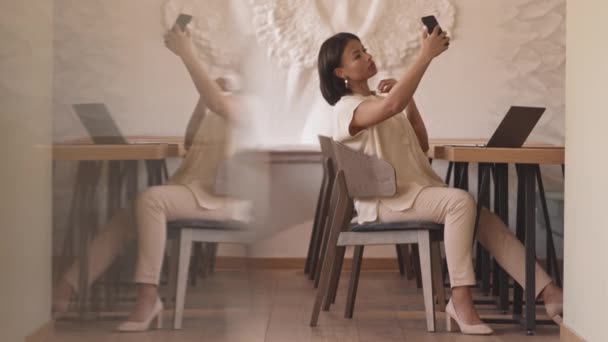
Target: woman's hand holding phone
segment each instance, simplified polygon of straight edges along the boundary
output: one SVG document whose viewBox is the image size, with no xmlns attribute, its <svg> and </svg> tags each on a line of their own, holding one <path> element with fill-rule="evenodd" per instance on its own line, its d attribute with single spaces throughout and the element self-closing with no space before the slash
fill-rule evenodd
<svg viewBox="0 0 608 342">
<path fill-rule="evenodd" d="M 422 42 L 421 55 L 426 58 L 433 59 L 441 54 L 446 51 L 449 47 L 449 43 L 450 39 L 445 32 L 441 32 L 440 26 L 436 26 L 430 35 L 425 28 L 422 37 Z"/>
<path fill-rule="evenodd" d="M 183 32 L 180 27 L 174 26 L 164 37 L 165 46 L 171 51 L 178 56 L 182 58 L 189 54 L 193 52 L 191 41 L 191 34 L 188 28 Z"/>
</svg>

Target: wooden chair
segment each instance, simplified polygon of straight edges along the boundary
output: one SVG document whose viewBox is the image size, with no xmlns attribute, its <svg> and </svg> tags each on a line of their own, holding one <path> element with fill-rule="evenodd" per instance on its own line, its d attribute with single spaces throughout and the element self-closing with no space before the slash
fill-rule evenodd
<svg viewBox="0 0 608 342">
<path fill-rule="evenodd" d="M 325 255 L 326 247 L 326 242 L 329 235 L 328 222 L 330 197 L 336 173 L 335 168 L 333 147 L 331 138 L 319 135 L 318 137 L 322 154 L 323 176 L 314 219 L 304 272 L 309 275 L 309 279 L 314 280 L 315 288 L 318 287 L 321 264 L 321 257 Z M 419 279 L 419 273 L 413 269 L 408 245 L 396 245 L 397 259 L 401 276 L 406 274 L 409 280 L 415 276 Z M 332 292 L 332 302 L 335 301 L 335 292 Z"/>
<path fill-rule="evenodd" d="M 310 279 L 315 281 L 315 289 L 318 285 L 318 281 L 320 272 L 320 256 L 324 255 L 325 247 L 324 241 L 327 239 L 326 228 L 325 230 L 328 215 L 330 195 L 335 177 L 335 171 L 332 158 L 333 152 L 333 148 L 331 144 L 331 139 L 323 136 L 318 136 L 321 148 L 322 156 L 323 176 L 315 213 L 306 261 L 305 270 L 305 274 L 308 274 Z"/>
<path fill-rule="evenodd" d="M 354 151 L 339 143 L 333 141 L 333 148 L 338 171 L 331 193 L 329 233 L 326 251 L 322 267 L 319 287 L 315 300 L 310 325 L 316 326 L 321 307 L 328 310 L 332 300 L 332 289 L 337 287 L 341 265 L 346 246 L 355 246 L 355 253 L 346 309 L 345 317 L 352 318 L 364 245 L 392 245 L 417 244 L 419 249 L 420 268 L 428 331 L 435 331 L 435 321 L 433 287 L 437 288 L 436 292 L 439 302 L 445 305 L 445 300 L 441 275 L 441 264 L 439 244 L 443 237 L 443 225 L 427 222 L 410 222 L 372 223 L 360 225 L 350 225 L 354 210 L 353 198 L 368 198 L 393 196 L 396 192 L 395 170 L 388 162 Z"/>
</svg>

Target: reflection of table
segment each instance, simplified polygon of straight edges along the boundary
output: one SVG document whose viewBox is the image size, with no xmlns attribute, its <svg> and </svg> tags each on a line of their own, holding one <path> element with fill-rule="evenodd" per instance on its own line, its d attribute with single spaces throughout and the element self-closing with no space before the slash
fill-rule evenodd
<svg viewBox="0 0 608 342">
<path fill-rule="evenodd" d="M 286 145 L 264 146 L 245 149 L 245 152 L 250 152 L 254 153 L 267 154 L 269 157 L 268 162 L 275 164 L 301 164 L 318 163 L 320 166 L 321 160 L 321 153 L 319 145 L 300 144 L 298 145 Z"/>
<path fill-rule="evenodd" d="M 450 161 L 446 182 L 449 182 L 453 165 L 454 171 L 454 185 L 468 190 L 468 163 L 479 163 L 479 190 L 478 194 L 479 204 L 489 207 L 489 190 L 490 172 L 493 172 L 495 188 L 495 211 L 508 225 L 508 164 L 515 164 L 518 178 L 517 213 L 516 235 L 525 244 L 526 256 L 526 266 L 525 289 L 533 289 L 526 292 L 526 312 L 522 321 L 523 289 L 516 284 L 514 293 L 513 310 L 514 320 L 521 321 L 528 333 L 533 333 L 536 324 L 535 315 L 535 279 L 534 275 L 536 258 L 536 232 L 535 228 L 536 186 L 538 185 L 545 217 L 547 231 L 548 251 L 552 256 L 547 260 L 549 272 L 553 270 L 559 282 L 559 274 L 548 216 L 539 164 L 545 164 L 564 165 L 565 153 L 564 147 L 539 146 L 519 148 L 490 148 L 445 146 L 435 145 L 429 152 L 429 156 L 434 159 Z M 499 307 L 506 311 L 508 304 L 508 289 L 504 272 L 495 272 L 494 282 L 502 285 L 495 288 L 494 294 L 499 296 Z M 489 262 L 479 265 L 482 277 L 489 276 Z M 482 290 L 489 293 L 489 278 L 482 280 Z M 480 259 L 489 260 L 486 256 Z M 498 323 L 505 322 L 494 320 Z"/>
<path fill-rule="evenodd" d="M 130 151 L 141 160 L 142 153 L 148 153 L 154 150 L 154 148 L 148 150 L 145 146 L 150 147 L 150 145 L 166 145 L 166 151 L 164 152 L 167 157 L 175 157 L 184 156 L 186 152 L 184 145 L 184 137 L 137 136 L 124 137 L 130 143 L 127 145 L 106 145 L 94 144 L 90 137 L 67 139 L 59 143 L 53 144 L 54 160 L 56 152 L 58 158 L 70 160 L 74 160 L 78 155 L 76 151 L 79 150 L 80 155 L 85 152 L 91 151 L 93 153 L 112 153 L 113 158 L 121 158 L 116 155 L 118 149 L 125 151 Z"/>
<path fill-rule="evenodd" d="M 171 157 L 178 157 L 184 154 L 183 146 L 180 138 L 153 138 L 137 137 L 128 139 L 133 144 L 117 145 L 100 145 L 92 144 L 90 139 L 77 139 L 53 145 L 53 161 L 74 161 L 78 162 L 75 184 L 70 208 L 67 233 L 62 252 L 64 258 L 75 254 L 73 249 L 77 249 L 80 262 L 79 293 L 79 311 L 81 318 L 85 315 L 89 301 L 88 276 L 88 243 L 97 229 L 99 218 L 99 209 L 98 188 L 102 178 L 102 173 L 105 168 L 107 175 L 107 197 L 106 208 L 108 217 L 118 209 L 129 205 L 134 200 L 138 190 L 138 167 L 140 161 L 144 161 L 148 177 L 147 186 L 162 184 L 168 177 L 165 159 Z M 114 294 L 110 288 L 106 286 L 106 298 L 110 303 Z M 109 273 L 120 272 L 118 267 Z M 93 300 L 94 304 L 98 304 L 99 300 Z"/>
<path fill-rule="evenodd" d="M 104 145 L 82 144 L 63 144 L 63 145 L 53 145 L 53 160 L 74 161 L 100 161 L 123 160 L 157 160 L 166 158 L 169 154 L 169 146 L 166 144 L 146 144 L 124 145 Z"/>
</svg>

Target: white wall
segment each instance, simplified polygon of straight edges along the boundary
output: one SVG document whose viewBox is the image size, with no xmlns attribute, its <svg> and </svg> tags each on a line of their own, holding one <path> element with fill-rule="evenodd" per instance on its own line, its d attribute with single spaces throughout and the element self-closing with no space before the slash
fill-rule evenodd
<svg viewBox="0 0 608 342">
<path fill-rule="evenodd" d="M 488 137 L 498 124 L 508 107 L 513 104 L 545 105 L 549 109 L 529 139 L 554 143 L 563 143 L 563 117 L 565 0 L 493 0 L 451 0 L 455 7 L 454 41 L 450 50 L 434 63 L 422 83 L 417 99 L 425 115 L 431 138 L 468 137 Z M 162 45 L 161 9 L 167 1 L 155 0 L 140 2 L 112 0 L 55 0 L 55 20 L 54 141 L 85 134 L 84 130 L 69 108 L 70 103 L 84 101 L 102 101 L 107 103 L 125 135 L 181 135 L 197 96 L 183 67 Z M 269 110 L 259 117 L 269 116 L 272 129 L 267 132 L 265 143 L 296 143 L 300 141 L 312 141 L 328 114 L 319 93 L 314 68 L 306 72 L 285 69 L 267 57 L 268 51 L 261 45 L 256 47 L 255 36 L 251 33 L 254 47 L 244 57 L 243 68 L 258 78 L 250 82 L 268 103 Z M 258 256 L 304 256 L 312 217 L 308 218 L 300 217 L 296 221 L 277 218 L 277 222 L 285 222 L 281 236 L 264 242 L 253 250 Z M 293 167 L 281 167 L 275 171 L 284 178 L 291 176 L 307 184 L 304 188 L 280 187 L 295 204 L 303 199 L 315 201 L 321 173 Z M 66 203 L 73 169 L 64 164 L 57 170 L 55 203 Z M 561 170 L 557 167 L 543 168 L 547 189 L 560 191 L 562 187 Z M 391 256 L 395 253 L 390 248 L 377 251 L 371 248 L 369 254 Z M 400 70 L 383 70 L 379 76 L 398 76 Z M 308 213 L 315 207 L 308 202 L 297 206 Z M 439 174 L 444 175 L 445 163 L 435 163 Z M 57 221 L 66 217 L 66 211 L 58 207 Z M 205 0 L 217 6 L 220 0 Z"/>
<path fill-rule="evenodd" d="M 51 139 L 52 13 L 52 2 L 42 1 L 2 1 L 0 5 L 0 40 L 3 46 L 0 51 L 0 128 L 2 164 L 0 169 L 0 214 L 2 225 L 2 236 L 0 243 L 0 341 L 20 341 L 50 321 L 51 255 L 51 207 L 50 182 L 51 168 L 49 143 Z"/>
<path fill-rule="evenodd" d="M 608 123 L 605 84 L 608 79 L 608 48 L 604 42 L 608 29 L 601 24 L 608 9 L 608 3 L 602 0 L 578 0 L 568 2 L 567 65 L 566 157 L 565 222 L 565 324 L 582 337 L 591 342 L 608 341 L 608 314 L 605 309 L 608 305 L 608 266 L 605 249 L 608 244 L 608 218 L 606 214 L 606 193 L 608 186 L 606 171 L 608 164 L 603 149 Z"/>
<path fill-rule="evenodd" d="M 563 88 L 565 0 L 537 1 L 533 0 L 507 1 L 453 0 L 456 11 L 453 45 L 450 50 L 434 63 L 424 79 L 418 95 L 432 137 L 486 137 L 490 135 L 510 105 L 514 103 L 544 105 L 549 107 L 531 139 L 563 143 Z M 181 134 L 196 99 L 195 92 L 180 61 L 165 49 L 162 43 L 161 7 L 168 1 L 153 0 L 140 3 L 115 0 L 100 1 L 57 0 L 55 6 L 55 106 L 54 139 L 59 140 L 69 135 L 81 135 L 85 132 L 69 108 L 69 104 L 80 101 L 105 101 L 126 134 Z M 307 106 L 321 99 L 315 79 L 303 81 L 294 77 L 309 79 L 305 72 L 294 73 L 265 56 L 269 53 L 260 45 L 247 53 L 243 61 L 244 69 L 259 77 L 256 86 L 266 83 L 277 87 L 263 90 L 269 101 L 280 103 L 289 98 L 284 110 L 272 114 L 273 127 L 281 128 L 269 133 L 269 143 L 297 143 L 300 139 L 311 140 L 316 132 L 303 132 L 307 121 L 317 119 Z M 380 75 L 398 77 L 401 70 L 381 70 Z M 302 84 L 301 88 L 293 89 L 293 83 Z M 263 70 L 265 74 L 256 74 L 254 69 Z"/>
<path fill-rule="evenodd" d="M 433 62 L 426 74 L 416 95 L 417 101 L 425 119 L 431 138 L 486 138 L 490 136 L 504 115 L 509 106 L 514 104 L 546 106 L 548 109 L 531 136 L 531 140 L 563 144 L 563 103 L 565 48 L 565 0 L 521 0 L 517 1 L 499 0 L 490 1 L 476 0 L 458 0 L 453 2 L 456 10 L 455 25 L 451 32 L 453 39 L 449 50 Z M 379 77 L 399 77 L 403 71 L 396 69 L 380 71 Z M 396 39 L 393 44 L 397 49 L 402 43 Z M 412 63 L 414 56 L 410 56 L 405 63 Z"/>
<path fill-rule="evenodd" d="M 187 121 L 197 100 L 196 92 L 181 61 L 165 48 L 162 37 L 164 33 L 161 23 L 161 10 L 162 0 L 132 1 L 107 0 L 80 1 L 76 0 L 56 0 L 54 14 L 55 45 L 54 60 L 54 140 L 61 140 L 68 136 L 81 136 L 87 134 L 70 108 L 71 104 L 81 102 L 106 102 L 122 131 L 129 135 L 182 135 Z"/>
</svg>

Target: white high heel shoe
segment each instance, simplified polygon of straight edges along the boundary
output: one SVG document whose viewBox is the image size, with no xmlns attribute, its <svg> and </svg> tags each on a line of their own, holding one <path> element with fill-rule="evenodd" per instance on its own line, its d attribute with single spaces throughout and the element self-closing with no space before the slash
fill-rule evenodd
<svg viewBox="0 0 608 342">
<path fill-rule="evenodd" d="M 547 314 L 556 324 L 561 325 L 563 322 L 562 314 L 563 312 L 563 303 L 547 303 L 549 304 L 545 304 L 545 309 L 547 313 Z"/>
<path fill-rule="evenodd" d="M 65 315 L 68 310 L 70 306 L 70 301 L 72 297 L 76 292 L 74 288 L 66 280 L 62 279 L 55 286 L 52 301 L 52 316 L 54 320 L 59 320 Z"/>
<path fill-rule="evenodd" d="M 118 331 L 123 332 L 139 332 L 148 330 L 150 327 L 152 322 L 156 319 L 156 329 L 162 329 L 162 319 L 163 305 L 161 300 L 158 298 L 152 310 L 147 318 L 142 322 L 135 322 L 127 321 L 120 324 L 117 328 Z"/>
<path fill-rule="evenodd" d="M 487 325 L 482 323 L 473 325 L 467 324 L 465 323 L 459 318 L 452 301 L 451 298 L 447 305 L 445 310 L 446 316 L 446 331 L 451 332 L 453 328 L 452 324 L 455 322 L 458 326 L 461 332 L 465 334 L 474 335 L 488 335 L 493 334 L 493 330 Z"/>
</svg>

